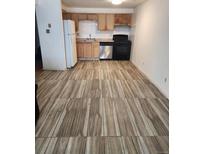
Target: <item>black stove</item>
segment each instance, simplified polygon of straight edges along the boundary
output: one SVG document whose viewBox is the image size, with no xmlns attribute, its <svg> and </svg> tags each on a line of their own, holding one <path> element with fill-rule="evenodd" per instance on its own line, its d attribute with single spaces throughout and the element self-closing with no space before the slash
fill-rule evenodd
<svg viewBox="0 0 205 154">
<path fill-rule="evenodd" d="M 129 40 L 128 39 L 128 35 L 116 34 L 118 35 L 113 35 L 113 41 L 114 39 L 113 46 L 113 60 L 129 60 L 130 58 L 131 45 L 131 41 Z"/>
</svg>

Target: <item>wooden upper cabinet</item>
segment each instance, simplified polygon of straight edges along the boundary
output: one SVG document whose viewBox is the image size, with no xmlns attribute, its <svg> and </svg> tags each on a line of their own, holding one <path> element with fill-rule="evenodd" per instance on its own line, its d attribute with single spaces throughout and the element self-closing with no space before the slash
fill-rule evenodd
<svg viewBox="0 0 205 154">
<path fill-rule="evenodd" d="M 87 17 L 88 20 L 93 20 L 97 21 L 98 18 L 96 14 L 88 14 Z"/>
<path fill-rule="evenodd" d="M 78 20 L 87 20 L 87 14 L 78 14 Z"/>
<path fill-rule="evenodd" d="M 92 57 L 95 58 L 99 58 L 99 42 L 96 42 L 92 43 Z"/>
<path fill-rule="evenodd" d="M 114 30 L 114 14 L 107 14 L 106 17 L 106 30 Z"/>
<path fill-rule="evenodd" d="M 102 31 L 107 30 L 113 30 L 114 28 L 114 18 L 115 18 L 114 14 L 98 14 L 98 29 Z"/>
<path fill-rule="evenodd" d="M 131 21 L 132 18 L 132 15 L 131 14 L 127 14 L 126 18 L 127 24 L 127 25 L 131 26 L 132 22 L 131 24 L 132 19 Z"/>
<path fill-rule="evenodd" d="M 98 14 L 98 29 L 102 31 L 105 30 L 106 30 L 106 14 Z"/>
<path fill-rule="evenodd" d="M 130 27 L 131 23 L 131 14 L 115 14 L 115 18 L 114 19 L 115 25 L 129 25 Z"/>
<path fill-rule="evenodd" d="M 75 23 L 75 28 L 77 33 L 78 29 L 78 14 L 72 14 L 71 17 L 71 21 L 72 19 Z"/>
<path fill-rule="evenodd" d="M 62 8 L 62 13 L 67 13 L 67 11 L 63 9 Z"/>
<path fill-rule="evenodd" d="M 118 14 L 115 14 L 115 25 L 120 25 L 118 24 L 122 23 L 122 15 Z"/>
<path fill-rule="evenodd" d="M 92 43 L 84 43 L 84 58 L 91 58 L 92 56 Z"/>
<path fill-rule="evenodd" d="M 84 44 L 82 43 L 78 43 L 77 41 L 77 57 L 79 58 L 83 58 L 84 56 Z"/>
<path fill-rule="evenodd" d="M 64 20 L 69 19 L 74 20 L 76 29 L 76 33 L 78 31 L 79 27 L 79 21 L 82 20 L 93 20 L 98 22 L 98 30 L 103 31 L 110 30 L 114 30 L 114 26 L 117 25 L 126 25 L 131 26 L 131 14 L 95 14 L 77 13 L 63 13 L 63 18 Z"/>
<path fill-rule="evenodd" d="M 69 13 L 63 13 L 63 20 L 70 20 L 71 18 L 71 14 Z"/>
<path fill-rule="evenodd" d="M 82 14 L 78 14 L 78 20 L 96 20 L 97 22 L 97 18 L 98 19 L 96 14 L 88 14 L 84 13 Z"/>
</svg>

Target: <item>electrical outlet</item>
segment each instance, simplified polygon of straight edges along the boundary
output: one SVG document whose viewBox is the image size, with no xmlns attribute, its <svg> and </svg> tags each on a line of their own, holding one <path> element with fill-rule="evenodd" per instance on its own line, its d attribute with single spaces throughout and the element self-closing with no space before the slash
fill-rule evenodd
<svg viewBox="0 0 205 154">
<path fill-rule="evenodd" d="M 50 33 L 50 29 L 46 29 L 46 33 Z"/>
<path fill-rule="evenodd" d="M 48 24 L 48 28 L 51 28 L 51 24 L 49 22 Z"/>
</svg>

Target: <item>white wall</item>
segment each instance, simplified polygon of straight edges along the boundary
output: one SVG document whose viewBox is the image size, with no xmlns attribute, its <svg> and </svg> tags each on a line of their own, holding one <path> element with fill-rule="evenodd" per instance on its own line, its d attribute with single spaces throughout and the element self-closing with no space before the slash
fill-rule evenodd
<svg viewBox="0 0 205 154">
<path fill-rule="evenodd" d="M 64 43 L 63 26 L 62 19 L 61 0 L 40 0 L 40 1 L 36 6 L 36 11 L 38 26 L 40 42 L 42 55 L 43 65 L 43 69 L 48 70 L 62 70 L 66 69 L 65 52 Z M 51 25 L 50 33 L 48 34 L 47 35 L 46 30 L 48 27 L 48 23 L 52 24 Z"/>
<path fill-rule="evenodd" d="M 133 43 L 131 56 L 131 60 L 150 80 L 159 88 L 161 92 L 165 94 L 165 96 L 169 97 L 169 84 L 168 86 L 169 80 L 169 8 L 169 4 L 168 0 L 149 0 L 136 7 L 133 19 L 135 24 L 132 30 L 132 37 Z M 165 82 L 165 78 L 168 80 Z"/>
<path fill-rule="evenodd" d="M 119 26 L 115 27 L 113 31 L 99 31 L 97 26 L 97 22 L 93 21 L 83 20 L 79 22 L 79 27 L 78 36 L 76 37 L 81 38 L 88 38 L 90 33 L 93 39 L 94 38 L 99 38 L 112 39 L 114 33 L 115 34 L 123 34 L 130 35 L 130 27 L 128 26 Z"/>
</svg>

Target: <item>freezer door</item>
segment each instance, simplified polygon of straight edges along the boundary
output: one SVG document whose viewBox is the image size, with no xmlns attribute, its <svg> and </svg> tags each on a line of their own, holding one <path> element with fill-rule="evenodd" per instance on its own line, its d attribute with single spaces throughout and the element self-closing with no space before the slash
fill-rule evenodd
<svg viewBox="0 0 205 154">
<path fill-rule="evenodd" d="M 75 22 L 71 20 L 69 20 L 70 24 L 70 34 L 75 34 L 76 33 L 75 30 Z"/>
<path fill-rule="evenodd" d="M 72 54 L 72 65 L 71 63 L 72 67 L 77 63 L 77 55 L 76 42 L 76 35 L 72 35 L 71 37 L 72 43 L 72 49 L 73 47 Z"/>
<path fill-rule="evenodd" d="M 67 34 L 71 35 L 75 34 L 75 25 L 74 21 L 70 20 L 63 20 L 64 28 L 64 34 Z"/>
</svg>

